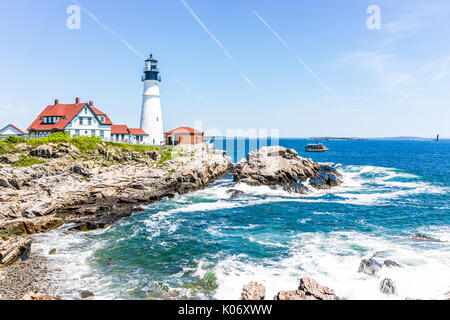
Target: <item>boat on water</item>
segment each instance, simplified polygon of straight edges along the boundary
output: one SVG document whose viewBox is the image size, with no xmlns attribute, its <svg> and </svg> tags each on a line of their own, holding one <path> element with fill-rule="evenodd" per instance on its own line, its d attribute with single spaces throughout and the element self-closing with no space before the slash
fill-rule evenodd
<svg viewBox="0 0 450 320">
<path fill-rule="evenodd" d="M 318 142 L 315 144 L 309 144 L 305 146 L 305 151 L 308 152 L 325 152 L 330 150 L 322 144 Z"/>
</svg>

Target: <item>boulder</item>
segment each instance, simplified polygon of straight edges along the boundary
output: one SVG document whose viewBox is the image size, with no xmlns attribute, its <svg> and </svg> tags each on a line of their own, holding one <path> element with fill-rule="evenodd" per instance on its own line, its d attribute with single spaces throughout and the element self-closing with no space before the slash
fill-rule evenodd
<svg viewBox="0 0 450 320">
<path fill-rule="evenodd" d="M 240 190 L 234 189 L 230 189 L 226 191 L 226 192 L 230 194 L 230 198 L 235 198 L 242 194 L 246 193 L 245 192 Z"/>
<path fill-rule="evenodd" d="M 420 234 L 415 234 L 417 235 L 412 236 L 413 239 L 423 241 L 440 241 L 439 239 L 435 238 Z"/>
<path fill-rule="evenodd" d="M 7 154 L 0 156 L 0 162 L 2 162 L 8 164 L 14 164 L 18 162 L 20 158 L 21 157 L 17 154 Z"/>
<path fill-rule="evenodd" d="M 55 151 L 54 153 L 52 146 L 46 145 L 41 145 L 34 149 L 29 152 L 30 157 L 31 156 L 43 158 L 54 158 L 58 157 L 58 155 Z"/>
<path fill-rule="evenodd" d="M 396 294 L 396 288 L 393 281 L 391 279 L 387 278 L 384 278 L 380 284 L 380 291 L 384 294 L 390 295 L 391 294 Z"/>
<path fill-rule="evenodd" d="M 86 290 L 82 290 L 80 294 L 81 298 L 85 299 L 86 298 L 94 296 L 94 293 L 92 291 Z"/>
<path fill-rule="evenodd" d="M 56 296 L 52 296 L 48 295 L 38 292 L 29 292 L 23 296 L 21 300 L 62 300 L 61 297 Z"/>
<path fill-rule="evenodd" d="M 286 291 L 282 291 L 278 292 L 274 298 L 276 300 L 336 300 L 338 299 L 333 290 L 316 282 L 313 278 L 307 277 L 302 277 L 300 280 L 300 284 L 297 290 Z"/>
<path fill-rule="evenodd" d="M 315 297 L 311 296 L 307 296 L 305 292 L 301 290 L 291 290 L 289 291 L 281 291 L 276 294 L 274 298 L 274 300 L 317 300 Z"/>
<path fill-rule="evenodd" d="M 363 259 L 360 264 L 358 271 L 372 276 L 376 274 L 382 267 L 382 265 L 372 258 L 368 259 Z"/>
<path fill-rule="evenodd" d="M 294 149 L 289 149 L 279 146 L 263 147 L 260 150 L 251 152 L 247 155 L 247 158 L 240 161 L 236 164 L 233 174 L 233 178 L 235 182 L 243 182 L 252 185 L 259 185 L 280 186 L 284 187 L 287 191 L 303 193 L 308 190 L 302 183 L 309 181 L 310 185 L 317 189 L 328 189 L 340 185 L 342 182 L 340 173 L 330 166 L 317 163 L 309 159 L 300 157 Z"/>
<path fill-rule="evenodd" d="M 20 259 L 25 259 L 28 255 L 30 251 L 31 247 L 32 239 L 27 236 L 20 236 L 16 237 L 13 237 L 5 241 L 0 240 L 0 267 L 8 266 L 14 263 Z"/>
<path fill-rule="evenodd" d="M 388 267 L 401 267 L 399 266 L 401 265 L 396 262 L 392 260 L 388 260 L 390 259 L 386 260 L 383 262 L 383 266 Z"/>
<path fill-rule="evenodd" d="M 21 218 L 12 220 L 0 221 L 0 231 L 12 235 L 20 235 L 40 233 L 47 232 L 54 229 L 60 227 L 63 223 L 63 219 L 53 216 L 41 216 L 43 217 L 29 218 Z"/>
<path fill-rule="evenodd" d="M 307 296 L 312 296 L 316 298 L 318 300 L 335 300 L 337 299 L 335 294 L 333 290 L 325 286 L 323 286 L 318 283 L 313 279 L 309 277 L 303 277 L 300 279 L 300 283 L 299 290 L 300 290 L 304 291 Z"/>
<path fill-rule="evenodd" d="M 264 300 L 265 298 L 266 291 L 265 286 L 261 284 L 253 281 L 243 287 L 241 295 L 241 300 Z"/>
</svg>

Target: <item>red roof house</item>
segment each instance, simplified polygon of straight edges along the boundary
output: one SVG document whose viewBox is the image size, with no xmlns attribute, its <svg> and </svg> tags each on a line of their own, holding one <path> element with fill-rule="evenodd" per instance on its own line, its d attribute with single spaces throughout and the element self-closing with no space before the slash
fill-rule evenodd
<svg viewBox="0 0 450 320">
<path fill-rule="evenodd" d="M 101 131 L 110 131 L 111 121 L 107 115 L 93 106 L 93 102 L 85 103 L 81 103 L 77 97 L 74 104 L 60 104 L 57 99 L 53 105 L 48 105 L 38 116 L 29 127 L 28 130 L 31 135 L 44 136 L 50 133 L 58 131 L 67 131 L 74 135 L 96 135 L 98 132 L 100 136 L 106 133 Z"/>
</svg>

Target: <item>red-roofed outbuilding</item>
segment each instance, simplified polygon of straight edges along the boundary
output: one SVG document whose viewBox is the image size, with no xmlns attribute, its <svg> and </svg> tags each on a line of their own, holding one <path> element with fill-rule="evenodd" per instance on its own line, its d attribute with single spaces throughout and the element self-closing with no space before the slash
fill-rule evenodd
<svg viewBox="0 0 450 320">
<path fill-rule="evenodd" d="M 169 145 L 180 145 L 180 144 L 184 145 L 188 144 L 189 145 L 193 145 L 203 143 L 204 139 L 204 132 L 188 127 L 181 127 L 168 131 L 165 134 L 166 144 Z"/>
</svg>

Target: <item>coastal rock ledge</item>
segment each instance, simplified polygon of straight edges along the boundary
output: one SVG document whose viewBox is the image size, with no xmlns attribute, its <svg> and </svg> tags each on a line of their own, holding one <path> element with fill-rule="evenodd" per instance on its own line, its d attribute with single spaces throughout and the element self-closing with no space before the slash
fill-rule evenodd
<svg viewBox="0 0 450 320">
<path fill-rule="evenodd" d="M 336 170 L 330 166 L 317 163 L 310 159 L 301 157 L 294 149 L 289 149 L 279 146 L 270 146 L 249 153 L 246 158 L 237 163 L 234 170 L 234 181 L 244 183 L 255 186 L 261 185 L 276 186 L 282 186 L 286 191 L 300 193 L 306 193 L 308 190 L 304 183 L 307 182 L 313 187 L 317 189 L 328 189 L 332 187 L 339 186 L 342 182 L 342 175 Z"/>
</svg>

